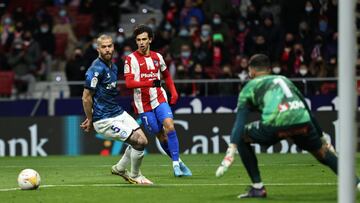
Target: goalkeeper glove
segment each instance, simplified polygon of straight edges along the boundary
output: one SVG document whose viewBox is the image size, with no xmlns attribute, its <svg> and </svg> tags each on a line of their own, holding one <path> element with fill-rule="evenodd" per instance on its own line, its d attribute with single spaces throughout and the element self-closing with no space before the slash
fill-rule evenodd
<svg viewBox="0 0 360 203">
<path fill-rule="evenodd" d="M 224 175 L 224 174 L 229 168 L 233 163 L 234 162 L 234 158 L 236 150 L 236 148 L 235 147 L 231 147 L 229 146 L 226 152 L 226 154 L 221 163 L 221 164 L 216 171 L 216 177 L 220 177 Z"/>
<path fill-rule="evenodd" d="M 153 80 L 153 87 L 161 87 L 161 80 Z"/>
</svg>

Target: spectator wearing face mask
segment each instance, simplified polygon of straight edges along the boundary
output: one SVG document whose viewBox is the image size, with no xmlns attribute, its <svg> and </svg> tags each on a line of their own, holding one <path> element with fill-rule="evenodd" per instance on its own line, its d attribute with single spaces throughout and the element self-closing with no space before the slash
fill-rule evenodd
<svg viewBox="0 0 360 203">
<path fill-rule="evenodd" d="M 42 51 L 47 53 L 51 55 L 54 55 L 55 47 L 55 37 L 53 33 L 52 32 L 50 25 L 46 22 L 42 22 L 40 25 L 39 31 L 35 36 L 35 38 L 38 42 Z"/>
<path fill-rule="evenodd" d="M 304 48 L 304 52 L 307 53 L 311 53 L 311 50 L 313 46 L 313 31 L 315 30 L 311 30 L 307 22 L 303 21 L 299 23 L 299 28 L 297 36 L 298 36 L 298 41 L 302 44 Z"/>
<path fill-rule="evenodd" d="M 308 59 L 306 58 L 302 44 L 298 43 L 296 43 L 293 45 L 293 49 L 290 53 L 290 57 L 288 62 L 287 65 L 288 74 L 290 77 L 294 77 L 295 75 L 299 73 L 300 65 L 308 61 Z"/>
<path fill-rule="evenodd" d="M 252 36 L 250 28 L 248 28 L 246 24 L 246 20 L 243 18 L 242 18 L 238 20 L 237 29 L 237 34 L 235 37 L 235 43 L 237 43 L 237 46 L 236 53 L 242 55 L 249 52 L 251 41 L 252 40 L 251 38 Z"/>
<path fill-rule="evenodd" d="M 268 43 L 265 38 L 263 34 L 259 33 L 254 37 L 254 42 L 250 50 L 250 55 L 256 54 L 257 53 L 261 53 L 267 55 L 269 55 L 269 50 Z"/>
<path fill-rule="evenodd" d="M 274 24 L 273 17 L 274 16 L 270 13 L 265 13 L 262 17 L 262 22 L 260 26 L 259 31 L 264 36 L 266 43 L 268 47 L 271 51 L 268 56 L 269 56 L 271 61 L 274 61 L 280 53 L 281 51 L 281 40 L 283 35 L 283 31 L 279 25 Z"/>
<path fill-rule="evenodd" d="M 15 25 L 14 27 L 13 19 L 12 19 L 10 14 L 4 14 L 2 18 L 0 28 L 0 47 L 4 50 L 6 51 L 10 49 L 11 43 L 14 37 Z"/>
<path fill-rule="evenodd" d="M 202 25 L 200 34 L 198 38 L 193 41 L 193 58 L 195 63 L 199 63 L 206 67 L 211 65 L 211 57 L 212 41 L 212 34 L 210 25 L 206 24 L 205 24 L 203 25 Z"/>
<path fill-rule="evenodd" d="M 316 92 L 316 88 L 315 90 L 316 85 L 314 85 L 314 83 L 303 80 L 304 81 L 298 81 L 294 82 L 294 83 L 304 95 L 314 95 Z M 293 77 L 300 78 L 309 78 L 313 77 L 313 76 L 309 70 L 309 68 L 307 64 L 303 63 L 300 65 L 299 72 Z"/>
<path fill-rule="evenodd" d="M 312 1 L 308 0 L 305 2 L 304 9 L 304 14 L 302 20 L 302 21 L 306 22 L 311 30 L 315 30 L 317 29 L 317 25 L 319 17 L 319 9 L 314 5 Z"/>
<path fill-rule="evenodd" d="M 191 85 L 191 96 L 205 96 L 206 92 L 206 88 L 204 83 L 195 83 L 195 80 Z M 195 64 L 193 73 L 191 79 L 196 79 L 194 80 L 202 79 L 206 79 L 207 77 L 205 73 L 202 65 L 198 63 L 196 64 Z M 212 88 L 207 88 L 210 89 Z"/>
<path fill-rule="evenodd" d="M 228 19 L 226 20 L 233 21 L 231 20 L 236 19 L 235 16 L 235 11 L 233 6 L 231 0 L 212 0 L 208 1 L 204 1 L 203 6 L 202 4 L 202 9 L 204 12 L 206 19 L 209 20 L 213 19 L 214 14 L 217 14 L 223 17 L 223 19 Z M 227 23 L 229 22 L 224 22 Z"/>
<path fill-rule="evenodd" d="M 171 42 L 169 49 L 170 52 L 174 58 L 178 58 L 180 57 L 181 47 L 183 45 L 187 45 L 191 46 L 192 44 L 192 42 L 189 31 L 186 27 L 182 26 L 181 26 L 177 34 L 177 35 Z"/>
<path fill-rule="evenodd" d="M 120 53 L 123 48 L 127 43 L 128 40 L 127 39 L 124 33 L 125 32 L 117 32 L 117 34 L 116 34 L 114 43 L 116 51 Z"/>
<path fill-rule="evenodd" d="M 67 35 L 67 39 L 65 55 L 67 59 L 70 59 L 78 41 L 75 35 L 72 25 L 70 21 L 70 18 L 67 13 L 66 9 L 63 8 L 59 10 L 58 16 L 55 17 L 55 23 L 53 28 L 52 31 L 54 34 L 56 38 L 57 34 L 65 34 Z"/>
<path fill-rule="evenodd" d="M 222 65 L 230 63 L 230 54 L 227 47 L 226 46 L 224 40 L 224 38 L 221 33 L 214 33 L 212 37 L 213 42 L 212 51 L 212 56 L 211 63 L 212 61 L 211 69 L 215 70 L 220 69 L 220 68 Z"/>
<path fill-rule="evenodd" d="M 179 96 L 187 96 L 191 94 L 192 90 L 192 84 L 188 83 L 174 83 L 176 84 L 176 88 L 178 92 Z M 175 79 L 178 80 L 186 79 L 190 79 L 189 74 L 185 72 L 185 69 L 183 65 L 181 64 L 177 64 L 176 66 L 176 70 Z"/>
<path fill-rule="evenodd" d="M 278 75 L 282 75 L 281 72 L 282 72 L 282 68 L 278 65 L 276 65 L 272 67 L 272 74 Z"/>
<path fill-rule="evenodd" d="M 68 81 L 82 81 L 84 80 L 84 76 L 87 70 L 86 61 L 83 56 L 83 53 L 81 48 L 77 47 L 74 51 L 71 59 L 66 63 L 65 70 L 66 76 Z M 73 97 L 78 97 L 82 96 L 83 90 L 83 85 L 70 85 L 70 96 Z"/>
<path fill-rule="evenodd" d="M 226 46 L 230 44 L 230 31 L 229 27 L 227 23 L 223 21 L 223 17 L 219 14 L 218 13 L 214 13 L 213 18 L 212 16 L 212 21 L 211 25 L 212 27 L 212 31 L 214 34 L 217 33 L 222 35 L 223 39 L 223 41 Z"/>
<path fill-rule="evenodd" d="M 34 86 L 36 81 L 34 74 L 35 70 L 35 64 L 33 64 L 33 59 L 27 50 L 28 43 L 25 43 L 23 38 L 18 38 L 14 40 L 14 41 L 7 56 L 9 65 L 15 74 L 15 80 L 17 81 L 15 84 L 16 92 L 17 96 L 22 97 L 31 97 L 34 90 Z"/>
<path fill-rule="evenodd" d="M 86 61 L 86 67 L 89 67 L 91 65 L 92 61 L 96 59 L 98 57 L 97 44 L 97 39 L 95 36 L 88 44 L 86 49 L 85 51 L 84 58 Z"/>
<path fill-rule="evenodd" d="M 186 73 L 189 73 L 191 71 L 194 64 L 194 62 L 192 52 L 191 46 L 187 45 L 188 44 L 184 44 L 182 45 L 181 46 L 181 50 L 179 58 L 179 63 L 181 63 L 182 64 L 184 68 Z"/>
<path fill-rule="evenodd" d="M 236 90 L 235 87 L 236 85 L 233 83 L 228 82 L 218 83 L 218 95 L 225 96 L 235 95 Z M 225 79 L 233 79 L 234 77 L 233 73 L 232 72 L 230 64 L 226 64 L 222 67 L 221 72 L 222 70 L 220 77 L 218 78 Z"/>
</svg>

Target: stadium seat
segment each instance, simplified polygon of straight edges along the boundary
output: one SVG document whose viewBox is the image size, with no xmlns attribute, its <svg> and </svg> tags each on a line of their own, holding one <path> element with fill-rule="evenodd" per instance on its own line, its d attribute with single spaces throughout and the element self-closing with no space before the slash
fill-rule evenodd
<svg viewBox="0 0 360 203">
<path fill-rule="evenodd" d="M 68 41 L 68 35 L 65 33 L 56 33 L 55 36 L 55 45 L 56 47 L 55 52 L 55 56 L 64 56 Z"/>
<path fill-rule="evenodd" d="M 75 18 L 75 25 L 74 29 L 76 36 L 80 38 L 85 36 L 89 35 L 92 25 L 93 22 L 92 17 L 91 15 L 77 15 Z"/>
<path fill-rule="evenodd" d="M 9 4 L 7 10 L 9 13 L 13 13 L 17 8 L 22 8 L 24 12 L 24 13 L 28 14 L 32 14 L 36 12 L 44 3 L 44 1 L 42 0 L 34 0 L 30 1 L 18 0 L 12 0 L 8 2 L 10 3 Z"/>
<path fill-rule="evenodd" d="M 15 75 L 14 71 L 0 71 L 0 96 L 10 97 L 12 93 L 12 90 L 14 85 L 14 81 Z"/>
</svg>

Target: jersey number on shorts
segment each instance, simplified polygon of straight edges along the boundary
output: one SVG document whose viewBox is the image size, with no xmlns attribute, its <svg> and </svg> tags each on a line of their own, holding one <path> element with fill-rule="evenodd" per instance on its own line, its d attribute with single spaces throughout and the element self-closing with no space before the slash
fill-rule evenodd
<svg viewBox="0 0 360 203">
<path fill-rule="evenodd" d="M 113 125 L 112 124 L 111 128 L 115 133 L 119 133 L 120 132 L 120 128 L 117 127 Z"/>
<path fill-rule="evenodd" d="M 278 84 L 279 84 L 284 93 L 287 98 L 289 98 L 293 97 L 293 95 L 289 88 L 285 82 L 282 78 L 277 78 L 273 80 L 273 83 Z"/>
</svg>

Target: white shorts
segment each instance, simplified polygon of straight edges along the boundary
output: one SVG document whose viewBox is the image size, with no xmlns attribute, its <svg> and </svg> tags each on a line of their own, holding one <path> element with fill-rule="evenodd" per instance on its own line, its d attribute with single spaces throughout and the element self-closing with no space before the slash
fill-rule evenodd
<svg viewBox="0 0 360 203">
<path fill-rule="evenodd" d="M 97 133 L 104 135 L 106 137 L 117 140 L 125 141 L 133 132 L 134 131 L 140 128 L 139 124 L 136 121 L 136 120 L 125 111 L 120 115 L 112 118 L 110 118 L 99 120 L 93 123 L 94 129 L 95 129 Z"/>
</svg>

